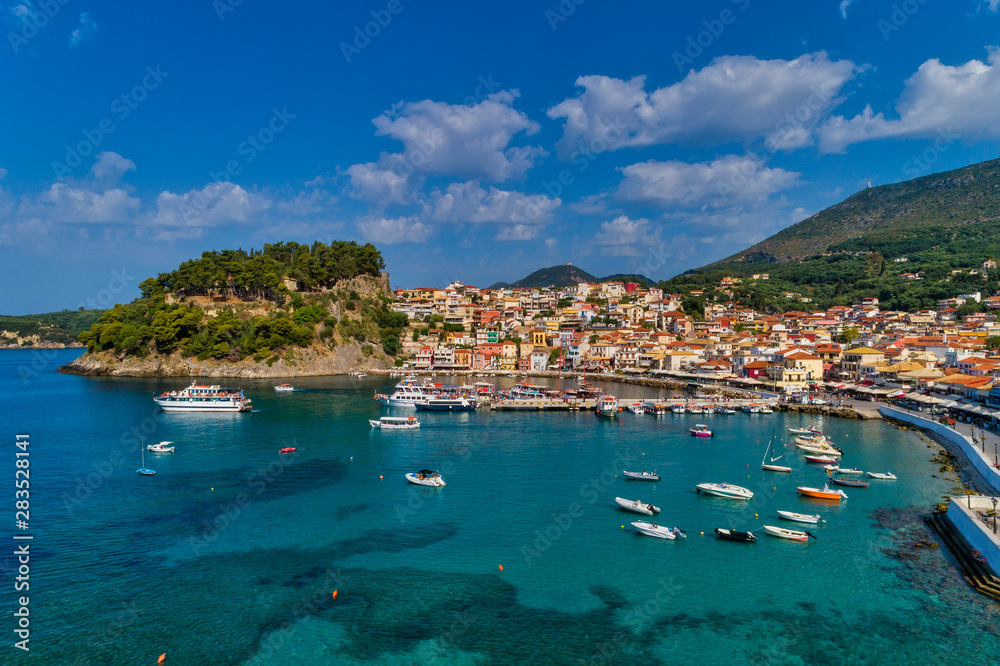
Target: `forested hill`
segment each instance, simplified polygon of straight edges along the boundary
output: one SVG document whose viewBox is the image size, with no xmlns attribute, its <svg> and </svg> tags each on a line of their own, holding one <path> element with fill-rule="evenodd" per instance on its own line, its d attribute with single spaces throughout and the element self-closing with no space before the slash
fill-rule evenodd
<svg viewBox="0 0 1000 666">
<path fill-rule="evenodd" d="M 204 253 L 201 258 L 184 262 L 175 270 L 141 282 L 141 296 L 129 304 L 118 304 L 78 337 L 88 347 L 88 355 L 113 355 L 118 359 L 177 355 L 181 357 L 237 363 L 249 359 L 269 365 L 280 359 L 288 366 L 296 364 L 296 348 L 310 348 L 312 355 L 331 356 L 341 345 L 359 345 L 364 356 L 384 359 L 401 351 L 399 336 L 408 318 L 388 309 L 389 287 L 382 256 L 374 246 L 348 242 L 305 244 L 290 243 L 267 244 L 259 251 L 228 250 Z"/>
<path fill-rule="evenodd" d="M 103 311 L 95 309 L 87 310 L 79 309 L 32 315 L 10 316 L 0 315 L 0 344 L 15 344 L 19 338 L 24 346 L 43 345 L 77 345 L 77 336 L 99 319 Z"/>
<path fill-rule="evenodd" d="M 911 311 L 935 307 L 939 300 L 977 291 L 985 298 L 1000 288 L 999 272 L 987 262 L 1000 259 L 1000 160 L 994 160 L 897 184 L 867 189 L 727 259 L 681 275 L 660 284 L 667 290 L 683 292 L 692 289 L 709 289 L 704 299 L 729 299 L 763 310 L 777 311 L 845 305 L 866 296 L 878 297 L 883 309 Z M 730 289 L 731 295 L 714 289 L 725 276 L 740 277 L 743 282 Z M 981 304 L 966 304 L 963 313 L 981 309 Z"/>
</svg>

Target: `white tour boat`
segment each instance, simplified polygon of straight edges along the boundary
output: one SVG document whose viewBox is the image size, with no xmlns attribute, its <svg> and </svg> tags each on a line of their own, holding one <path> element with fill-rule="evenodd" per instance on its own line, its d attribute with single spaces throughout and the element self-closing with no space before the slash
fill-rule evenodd
<svg viewBox="0 0 1000 666">
<path fill-rule="evenodd" d="M 438 472 L 424 469 L 419 471 L 406 474 L 405 477 L 408 482 L 418 485 L 437 487 L 442 487 L 446 485 Z"/>
<path fill-rule="evenodd" d="M 411 416 L 407 417 L 400 417 L 386 416 L 376 420 L 369 420 L 371 427 L 382 429 L 414 429 L 419 428 L 420 424 L 416 417 Z"/>
<path fill-rule="evenodd" d="M 749 500 L 753 497 L 753 492 L 746 488 L 724 483 L 719 484 L 715 483 L 702 483 L 696 485 L 696 492 L 732 499 Z"/>
<path fill-rule="evenodd" d="M 223 388 L 217 385 L 206 386 L 193 383 L 188 387 L 180 391 L 163 392 L 160 396 L 153 395 L 153 400 L 162 410 L 170 412 L 243 412 L 252 410 L 251 401 L 245 397 L 241 389 L 229 388 Z"/>
<path fill-rule="evenodd" d="M 612 417 L 617 417 L 619 413 L 619 407 L 618 402 L 615 396 L 607 395 L 599 397 L 597 405 L 596 411 L 599 416 Z"/>
<path fill-rule="evenodd" d="M 436 397 L 439 390 L 438 386 L 429 382 L 418 382 L 414 379 L 408 378 L 396 384 L 394 392 L 390 395 L 376 395 L 377 399 L 381 400 L 384 404 L 395 407 L 415 407 L 418 402 L 424 402 L 426 399 Z"/>
<path fill-rule="evenodd" d="M 635 521 L 630 524 L 635 527 L 639 533 L 657 538 L 672 540 L 678 538 L 686 538 L 685 532 L 676 527 L 671 528 L 652 523 L 640 521 Z"/>
</svg>

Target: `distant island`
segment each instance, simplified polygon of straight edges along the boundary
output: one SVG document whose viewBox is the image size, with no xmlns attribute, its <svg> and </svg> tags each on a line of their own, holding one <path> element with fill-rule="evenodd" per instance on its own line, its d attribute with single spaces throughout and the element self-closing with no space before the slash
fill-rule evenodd
<svg viewBox="0 0 1000 666">
<path fill-rule="evenodd" d="M 63 348 L 84 346 L 77 340 L 77 336 L 97 321 L 104 311 L 99 309 L 86 310 L 82 308 L 75 310 L 64 310 L 57 312 L 18 316 L 0 315 L 0 348 L 10 349 L 29 348 Z"/>
<path fill-rule="evenodd" d="M 128 304 L 116 304 L 77 337 L 88 351 L 59 371 L 73 374 L 135 376 L 285 377 L 347 373 L 351 369 L 391 367 L 401 349 L 400 336 L 408 317 L 390 309 L 391 292 L 381 253 L 372 245 L 338 240 L 328 245 L 319 241 L 310 245 L 287 242 L 266 245 L 261 249 L 204 252 L 200 258 L 183 262 L 177 269 L 140 282 L 141 296 Z"/>
</svg>

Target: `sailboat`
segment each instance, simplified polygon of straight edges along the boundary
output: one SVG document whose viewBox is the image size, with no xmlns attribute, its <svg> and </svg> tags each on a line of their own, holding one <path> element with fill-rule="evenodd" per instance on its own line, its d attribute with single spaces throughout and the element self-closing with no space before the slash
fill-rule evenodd
<svg viewBox="0 0 1000 666">
<path fill-rule="evenodd" d="M 156 474 L 155 470 L 151 469 L 145 467 L 144 458 L 144 454 L 146 449 L 144 443 L 144 438 L 143 438 L 141 447 L 142 459 L 142 467 L 137 470 L 138 474 L 143 475 L 154 475 Z"/>
<path fill-rule="evenodd" d="M 762 459 L 762 470 L 781 472 L 790 472 L 793 470 L 789 467 L 772 464 L 776 461 L 781 459 L 783 456 L 782 454 L 774 458 L 773 453 L 768 460 L 768 456 L 771 451 L 774 435 L 772 431 L 772 436 L 768 443 L 768 445 L 763 458 Z"/>
</svg>

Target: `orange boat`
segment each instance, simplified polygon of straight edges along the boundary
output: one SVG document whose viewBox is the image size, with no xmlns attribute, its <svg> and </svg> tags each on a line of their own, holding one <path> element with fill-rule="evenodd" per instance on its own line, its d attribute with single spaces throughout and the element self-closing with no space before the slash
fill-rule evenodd
<svg viewBox="0 0 1000 666">
<path fill-rule="evenodd" d="M 798 487 L 797 490 L 802 495 L 819 499 L 838 501 L 849 498 L 845 492 L 839 489 L 832 491 L 827 483 L 822 490 L 810 487 Z"/>
</svg>

